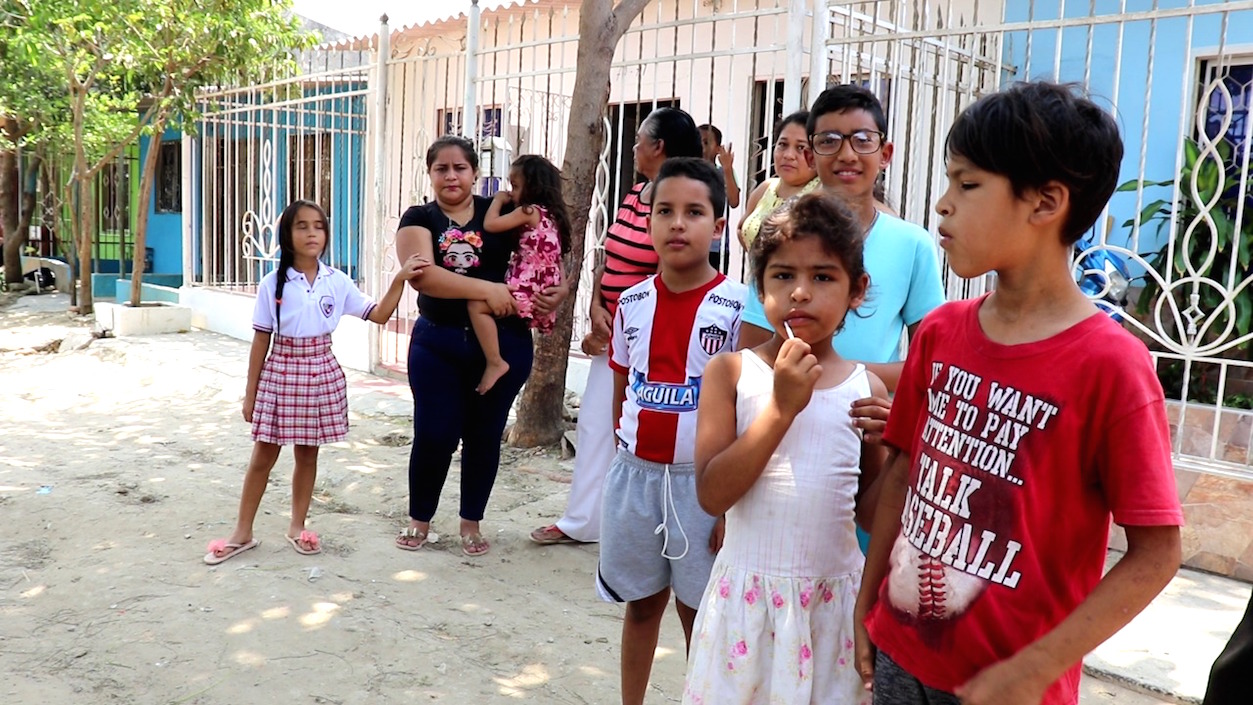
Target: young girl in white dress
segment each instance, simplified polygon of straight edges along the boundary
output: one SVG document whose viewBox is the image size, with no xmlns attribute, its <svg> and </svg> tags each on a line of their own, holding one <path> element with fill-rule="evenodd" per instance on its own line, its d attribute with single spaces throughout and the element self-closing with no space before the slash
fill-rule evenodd
<svg viewBox="0 0 1253 705">
<path fill-rule="evenodd" d="M 758 347 L 715 358 L 706 368 L 700 397 L 696 446 L 697 491 L 702 507 L 711 514 L 726 514 L 726 536 L 698 612 L 683 701 L 687 705 L 855 704 L 871 702 L 854 667 L 853 609 L 864 563 L 854 531 L 854 519 L 869 527 L 874 498 L 865 496 L 886 455 L 881 446 L 864 444 L 848 413 L 853 400 L 887 394 L 883 382 L 861 365 L 841 359 L 830 343 L 834 334 L 864 300 L 870 282 L 862 260 L 862 234 L 851 214 L 831 196 L 810 194 L 768 217 L 752 247 L 753 272 L 769 322 L 782 332 Z"/>
</svg>

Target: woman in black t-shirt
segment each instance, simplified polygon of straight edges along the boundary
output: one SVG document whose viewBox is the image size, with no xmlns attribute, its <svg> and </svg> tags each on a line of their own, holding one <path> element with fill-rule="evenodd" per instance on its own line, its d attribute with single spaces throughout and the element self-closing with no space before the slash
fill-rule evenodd
<svg viewBox="0 0 1253 705">
<path fill-rule="evenodd" d="M 477 151 L 467 139 L 449 136 L 437 139 L 427 151 L 426 160 L 435 201 L 408 209 L 402 216 L 395 243 L 400 262 L 417 253 L 434 263 L 411 283 L 419 292 L 420 316 L 413 329 L 408 360 L 408 377 L 414 397 L 414 439 L 409 463 L 410 525 L 396 539 L 397 548 L 414 551 L 424 546 L 454 451 L 461 442 L 461 484 L 460 531 L 462 550 L 467 556 L 483 556 L 490 548 L 479 527 L 498 470 L 501 440 L 510 407 L 528 377 L 533 359 L 532 337 L 527 323 L 516 316 L 515 298 L 503 282 L 509 258 L 517 242 L 515 235 L 486 233 L 483 224 L 491 200 L 472 195 L 478 167 Z M 467 314 L 466 300 L 485 300 L 497 318 L 501 353 L 510 370 L 483 396 L 475 392 L 486 363 Z M 568 293 L 564 287 L 553 287 L 535 301 L 538 309 L 554 310 Z"/>
</svg>

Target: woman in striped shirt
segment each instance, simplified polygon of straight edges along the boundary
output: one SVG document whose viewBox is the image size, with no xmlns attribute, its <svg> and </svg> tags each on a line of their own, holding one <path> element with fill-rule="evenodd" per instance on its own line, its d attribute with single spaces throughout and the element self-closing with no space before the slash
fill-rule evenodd
<svg viewBox="0 0 1253 705">
<path fill-rule="evenodd" d="M 639 127 L 633 151 L 635 170 L 645 178 L 629 190 L 618 209 L 615 221 L 608 229 L 604 247 L 604 262 L 595 275 L 590 312 L 592 331 L 582 340 L 582 350 L 592 358 L 578 420 L 576 457 L 568 505 L 563 517 L 553 524 L 531 532 L 532 541 L 541 544 L 597 542 L 600 534 L 600 503 L 602 484 L 615 452 L 612 411 L 613 376 L 608 364 L 607 348 L 619 296 L 626 289 L 656 273 L 658 260 L 648 232 L 650 185 L 665 160 L 671 157 L 701 157 L 703 152 L 700 134 L 693 119 L 684 111 L 673 108 L 660 108 L 651 112 Z"/>
</svg>

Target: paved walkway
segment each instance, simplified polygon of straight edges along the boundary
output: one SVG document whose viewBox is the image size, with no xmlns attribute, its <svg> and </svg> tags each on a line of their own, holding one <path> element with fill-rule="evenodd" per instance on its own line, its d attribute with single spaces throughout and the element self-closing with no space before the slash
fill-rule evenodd
<svg viewBox="0 0 1253 705">
<path fill-rule="evenodd" d="M 1136 619 L 1085 659 L 1085 675 L 1081 699 L 1083 705 L 1106 703 L 1121 705 L 1155 705 L 1162 702 L 1201 703 L 1212 663 L 1242 617 L 1251 592 L 1250 584 L 1182 568 L 1166 590 Z M 411 413 L 411 397 L 405 381 L 349 371 L 350 409 L 364 415 L 405 417 Z M 214 358 L 210 364 L 234 368 L 247 363 L 247 345 L 221 336 L 205 336 L 196 354 Z M 65 311 L 69 297 L 62 295 L 25 296 L 14 303 L 14 308 L 38 312 Z M 581 392 L 588 365 L 587 358 L 571 357 L 567 386 L 577 393 Z M 66 326 L 77 327 L 68 316 Z M 1111 552 L 1111 563 L 1120 557 Z M 157 345 L 160 336 L 149 339 Z"/>
<path fill-rule="evenodd" d="M 1121 705 L 1155 705 L 1159 703 L 1201 703 L 1211 665 L 1244 613 L 1252 589 L 1249 584 L 1183 568 L 1166 590 L 1134 621 L 1085 659 L 1085 676 L 1081 701 L 1084 705 L 1106 703 Z M 411 398 L 404 382 L 366 375 L 349 375 L 353 377 L 351 407 L 359 413 L 404 416 L 411 412 Z M 580 394 L 587 374 L 588 359 L 572 356 L 567 377 L 567 387 Z M 1111 563 L 1120 556 L 1111 552 Z"/>
<path fill-rule="evenodd" d="M 1210 667 L 1243 615 L 1250 596 L 1251 586 L 1246 583 L 1182 568 L 1163 593 L 1130 624 L 1085 659 L 1086 673 L 1145 691 L 1165 695 L 1167 699 L 1182 703 L 1200 703 L 1204 695 Z"/>
</svg>

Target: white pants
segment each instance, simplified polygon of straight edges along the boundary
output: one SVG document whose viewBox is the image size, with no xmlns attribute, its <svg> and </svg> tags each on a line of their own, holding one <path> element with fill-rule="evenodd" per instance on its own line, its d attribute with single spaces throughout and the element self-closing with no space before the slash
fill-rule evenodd
<svg viewBox="0 0 1253 705">
<path fill-rule="evenodd" d="M 577 426 L 577 449 L 568 503 L 564 516 L 555 524 L 564 534 L 579 541 L 596 542 L 600 537 L 601 503 L 603 483 L 616 453 L 612 415 L 613 397 L 613 370 L 609 367 L 607 354 L 591 357 L 589 374 L 581 401 Z"/>
</svg>

